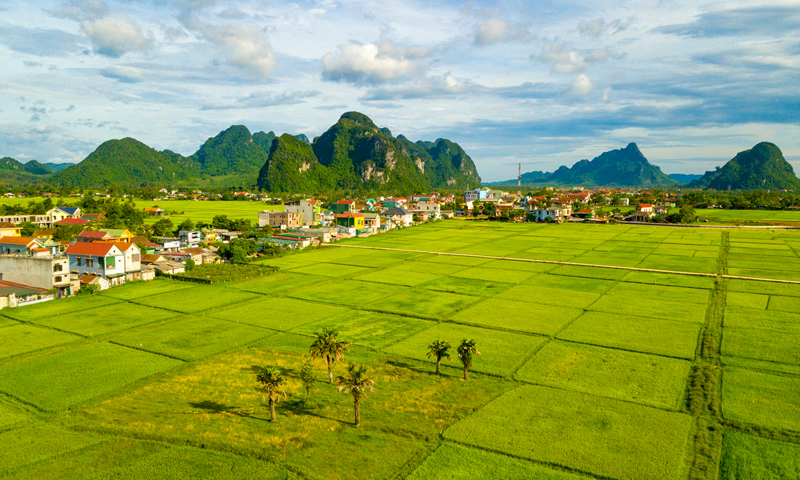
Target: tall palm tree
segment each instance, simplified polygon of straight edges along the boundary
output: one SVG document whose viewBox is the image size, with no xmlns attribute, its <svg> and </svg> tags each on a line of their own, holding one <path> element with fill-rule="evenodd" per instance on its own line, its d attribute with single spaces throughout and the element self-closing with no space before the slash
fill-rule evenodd
<svg viewBox="0 0 800 480">
<path fill-rule="evenodd" d="M 339 392 L 346 390 L 350 392 L 354 398 L 355 424 L 356 427 L 360 426 L 360 404 L 362 396 L 365 398 L 367 397 L 367 390 L 374 392 L 373 385 L 375 381 L 367 377 L 367 368 L 350 363 L 347 367 L 347 374 L 344 376 L 338 376 L 336 380 Z"/>
<path fill-rule="evenodd" d="M 480 353 L 477 349 L 475 340 L 471 339 L 464 339 L 457 348 L 457 353 L 463 365 L 464 371 L 464 380 L 468 380 L 468 370 L 472 367 L 473 355 L 480 355 Z"/>
<path fill-rule="evenodd" d="M 310 361 L 306 361 L 303 365 L 300 371 L 300 379 L 302 383 L 306 390 L 306 398 L 310 398 L 310 390 L 316 380 L 312 365 Z"/>
<path fill-rule="evenodd" d="M 440 363 L 443 358 L 451 359 L 450 352 L 451 345 L 447 341 L 437 340 L 428 346 L 427 358 L 436 357 L 436 374 L 440 373 Z"/>
<path fill-rule="evenodd" d="M 269 395 L 269 404 L 272 422 L 276 422 L 275 405 L 279 399 L 278 392 L 281 386 L 285 383 L 285 379 L 281 376 L 281 369 L 277 367 L 261 367 L 261 369 L 257 374 L 256 380 L 261 386 L 263 394 L 262 401 L 264 401 L 266 396 Z M 287 394 L 282 390 L 281 392 L 285 398 Z"/>
<path fill-rule="evenodd" d="M 310 354 L 312 358 L 324 358 L 327 364 L 329 379 L 329 383 L 333 384 L 332 366 L 338 359 L 343 358 L 345 352 L 349 351 L 350 342 L 338 339 L 339 332 L 335 330 L 327 328 L 323 328 L 320 332 L 315 332 L 315 338 L 310 347 Z"/>
</svg>

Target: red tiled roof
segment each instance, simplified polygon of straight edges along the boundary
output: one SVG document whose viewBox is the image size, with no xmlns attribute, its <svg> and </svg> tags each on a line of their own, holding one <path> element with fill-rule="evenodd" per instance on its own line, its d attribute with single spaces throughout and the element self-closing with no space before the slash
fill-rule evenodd
<svg viewBox="0 0 800 480">
<path fill-rule="evenodd" d="M 132 243 L 137 244 L 141 243 L 148 247 L 159 247 L 160 245 L 152 242 L 147 239 L 146 237 L 140 236 L 135 236 L 130 239 Z"/>
<path fill-rule="evenodd" d="M 639 204 L 638 207 L 641 208 L 650 208 L 653 206 L 650 204 Z"/>
<path fill-rule="evenodd" d="M 67 218 L 54 223 L 59 224 L 70 224 L 83 225 L 87 223 L 90 223 L 90 220 L 81 219 L 77 219 Z"/>
<path fill-rule="evenodd" d="M 345 212 L 347 213 L 338 214 L 337 213 L 336 218 L 341 218 L 362 217 L 363 219 L 363 214 L 359 213 Z"/>
<path fill-rule="evenodd" d="M 0 244 L 13 245 L 21 245 L 26 246 L 33 242 L 35 242 L 35 238 L 24 237 L 20 237 L 4 236 L 0 238 Z"/>
<path fill-rule="evenodd" d="M 86 242 L 76 242 L 69 246 L 64 252 L 68 254 L 102 256 L 106 256 L 115 246 L 113 243 L 95 242 L 90 243 Z"/>
<path fill-rule="evenodd" d="M 355 202 L 356 201 L 348 200 L 340 200 L 336 203 L 339 204 L 354 204 Z"/>
<path fill-rule="evenodd" d="M 85 230 L 78 234 L 78 237 L 91 238 L 98 238 L 100 239 L 105 237 L 109 235 L 107 232 L 101 231 L 91 231 Z"/>
<path fill-rule="evenodd" d="M 578 213 L 592 213 L 594 212 L 590 209 L 581 209 L 583 210 L 579 210 Z"/>
</svg>

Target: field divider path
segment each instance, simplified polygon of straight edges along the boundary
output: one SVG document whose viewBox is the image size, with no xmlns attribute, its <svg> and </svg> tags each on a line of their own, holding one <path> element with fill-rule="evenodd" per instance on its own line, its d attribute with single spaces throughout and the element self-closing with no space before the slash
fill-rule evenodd
<svg viewBox="0 0 800 480">
<path fill-rule="evenodd" d="M 481 258 L 492 260 L 501 260 L 569 266 L 603 268 L 608 269 L 665 274 L 713 278 L 718 278 L 769 282 L 774 283 L 795 284 L 800 285 L 800 280 L 792 280 L 742 276 L 714 273 L 692 272 L 673 270 L 652 269 L 648 268 L 593 264 L 550 260 L 532 259 L 471 254 L 403 249 L 383 247 L 373 247 L 357 245 L 326 245 L 326 248 L 330 247 L 393 251 L 424 254 Z"/>
</svg>

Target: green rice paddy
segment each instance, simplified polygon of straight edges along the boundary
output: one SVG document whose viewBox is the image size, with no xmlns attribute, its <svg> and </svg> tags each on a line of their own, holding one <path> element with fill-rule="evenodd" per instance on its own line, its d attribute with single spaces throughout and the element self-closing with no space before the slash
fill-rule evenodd
<svg viewBox="0 0 800 480">
<path fill-rule="evenodd" d="M 0 462 L 0 478 L 193 478 L 343 479 L 352 478 L 497 478 L 653 480 L 797 479 L 800 450 L 800 284 L 717 278 L 717 273 L 800 282 L 800 231 L 751 231 L 628 226 L 507 224 L 455 220 L 427 224 L 261 262 L 281 267 L 279 274 L 218 285 L 199 285 L 160 279 L 116 287 L 93 296 L 78 297 L 0 311 Z M 329 384 L 323 361 L 312 361 L 316 377 L 309 399 L 298 377 L 314 333 L 328 326 L 353 344 L 333 369 L 340 376 L 349 361 L 366 365 L 377 390 L 362 401 L 362 427 L 352 427 L 352 398 Z M 255 366 L 279 365 L 286 379 L 274 424 L 255 382 Z M 479 351 L 466 382 L 455 348 L 462 339 L 475 339 Z M 438 376 L 426 348 L 435 340 L 447 340 L 453 347 Z M 705 410 L 694 407 L 698 382 L 710 406 Z M 346 248 L 350 245 L 426 251 L 422 253 Z M 713 425 L 714 436 L 699 435 L 700 425 Z"/>
</svg>

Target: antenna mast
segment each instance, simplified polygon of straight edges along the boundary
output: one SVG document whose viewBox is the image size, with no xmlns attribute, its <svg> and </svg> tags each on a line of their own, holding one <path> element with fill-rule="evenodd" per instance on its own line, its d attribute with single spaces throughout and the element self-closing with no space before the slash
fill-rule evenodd
<svg viewBox="0 0 800 480">
<path fill-rule="evenodd" d="M 519 163 L 518 178 L 518 195 L 521 199 L 521 163 Z"/>
</svg>

